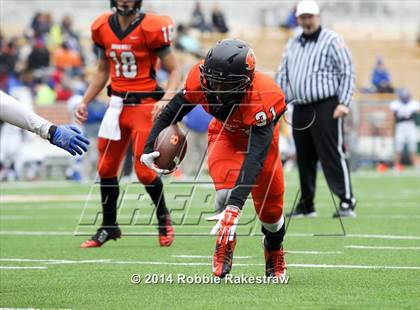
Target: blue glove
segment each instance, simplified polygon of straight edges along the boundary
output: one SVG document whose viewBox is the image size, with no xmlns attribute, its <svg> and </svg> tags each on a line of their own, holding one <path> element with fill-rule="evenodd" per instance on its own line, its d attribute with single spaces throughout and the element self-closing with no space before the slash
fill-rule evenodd
<svg viewBox="0 0 420 310">
<path fill-rule="evenodd" d="M 77 154 L 82 155 L 83 151 L 87 152 L 87 147 L 90 143 L 88 139 L 84 137 L 78 128 L 74 126 L 57 126 L 53 125 L 49 130 L 50 136 L 48 140 L 54 145 L 63 149 L 67 151 L 74 156 L 77 152 Z"/>
</svg>

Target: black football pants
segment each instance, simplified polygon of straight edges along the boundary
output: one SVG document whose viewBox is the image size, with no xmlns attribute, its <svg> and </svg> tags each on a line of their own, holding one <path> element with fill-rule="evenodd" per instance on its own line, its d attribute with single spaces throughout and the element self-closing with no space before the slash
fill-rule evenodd
<svg viewBox="0 0 420 310">
<path fill-rule="evenodd" d="M 345 153 L 343 137 L 343 119 L 333 119 L 333 113 L 338 103 L 337 97 L 333 97 L 308 105 L 295 105 L 293 113 L 293 135 L 296 146 L 297 163 L 299 172 L 301 192 L 300 209 L 308 211 L 314 211 L 314 201 L 316 185 L 317 164 L 319 159 L 329 187 L 340 199 L 340 202 L 350 203 L 353 197 L 349 168 Z M 307 127 L 312 121 L 315 113 L 315 121 L 310 127 L 304 130 L 297 129 Z"/>
</svg>

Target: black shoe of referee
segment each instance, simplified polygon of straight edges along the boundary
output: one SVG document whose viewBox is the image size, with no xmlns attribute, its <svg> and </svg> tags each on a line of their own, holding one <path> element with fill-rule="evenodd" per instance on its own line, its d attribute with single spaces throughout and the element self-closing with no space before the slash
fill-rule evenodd
<svg viewBox="0 0 420 310">
<path fill-rule="evenodd" d="M 302 203 L 298 203 L 293 211 L 293 212 L 286 213 L 286 217 L 294 217 L 298 218 L 303 217 L 317 217 L 317 213 L 312 205 L 309 208 L 304 206 Z"/>
<path fill-rule="evenodd" d="M 344 217 L 350 217 L 354 218 L 356 217 L 356 213 L 354 210 L 356 206 L 356 200 L 353 198 L 349 200 L 342 200 L 340 203 L 339 209 L 333 214 L 333 218 Z"/>
</svg>

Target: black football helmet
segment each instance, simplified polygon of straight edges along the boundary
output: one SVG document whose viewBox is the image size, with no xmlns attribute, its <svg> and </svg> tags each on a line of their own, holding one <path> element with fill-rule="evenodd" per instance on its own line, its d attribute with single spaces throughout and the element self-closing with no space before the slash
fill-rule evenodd
<svg viewBox="0 0 420 310">
<path fill-rule="evenodd" d="M 256 59 L 253 50 L 248 46 L 246 42 L 236 39 L 225 39 L 217 43 L 214 47 L 210 49 L 205 58 L 204 64 L 200 65 L 200 70 L 201 74 L 200 78 L 201 86 L 207 97 L 209 103 L 218 103 L 218 107 L 214 106 L 213 109 L 214 115 L 221 112 L 229 112 L 234 105 L 239 104 L 250 86 L 254 76 Z"/>
<path fill-rule="evenodd" d="M 118 7 L 117 0 L 110 0 L 110 5 L 112 10 L 115 12 L 120 15 L 127 16 L 135 13 L 139 13 L 142 5 L 142 1 L 144 0 L 134 0 L 134 6 L 133 8 L 129 8 L 125 6 L 121 7 Z"/>
</svg>

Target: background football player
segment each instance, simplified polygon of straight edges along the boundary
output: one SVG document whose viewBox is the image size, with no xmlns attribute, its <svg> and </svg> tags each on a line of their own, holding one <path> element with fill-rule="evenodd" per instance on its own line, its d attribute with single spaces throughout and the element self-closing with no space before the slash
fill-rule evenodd
<svg viewBox="0 0 420 310">
<path fill-rule="evenodd" d="M 283 93 L 271 78 L 259 72 L 255 72 L 255 57 L 253 51 L 245 42 L 238 40 L 221 40 L 207 54 L 204 62 L 194 66 L 188 75 L 184 90 L 177 94 L 164 109 L 158 118 L 147 141 L 141 160 L 150 168 L 163 173 L 153 162 L 161 154 L 153 151 L 154 142 L 160 131 L 172 123 L 179 122 L 185 114 L 192 110 L 196 104 L 202 104 L 205 110 L 215 117 L 209 125 L 208 136 L 208 168 L 216 189 L 217 209 L 223 210 L 212 232 L 218 233 L 213 260 L 213 272 L 215 276 L 223 277 L 230 272 L 236 240 L 236 230 L 242 207 L 251 192 L 255 209 L 262 224 L 262 231 L 265 237 L 264 244 L 267 276 L 282 277 L 285 273 L 285 263 L 282 245 L 285 232 L 283 212 L 283 200 L 284 184 L 278 144 L 279 138 L 279 118 L 286 109 Z"/>
<path fill-rule="evenodd" d="M 103 221 L 101 226 L 93 237 L 82 244 L 81 247 L 99 247 L 108 240 L 120 238 L 121 234 L 117 221 L 117 202 L 119 191 L 117 174 L 129 143 L 132 143 L 135 159 L 135 171 L 140 182 L 146 185 L 146 190 L 155 204 L 159 227 L 159 240 L 161 246 L 169 246 L 173 240 L 173 231 L 164 198 L 162 182 L 155 172 L 142 164 L 139 159 L 153 122 L 153 118 L 169 100 L 179 84 L 180 74 L 173 54 L 170 48 L 173 24 L 169 17 L 140 13 L 142 0 L 110 0 L 113 12 L 105 13 L 95 20 L 92 26 L 92 39 L 101 52 L 94 77 L 75 113 L 79 121 L 84 122 L 87 117 L 87 106 L 105 86 L 111 76 L 111 85 L 109 91 L 111 97 L 108 109 L 102 122 L 99 132 L 98 151 L 99 149 L 98 170 L 100 178 L 103 215 Z M 166 93 L 157 85 L 155 68 L 159 58 L 162 65 L 169 73 Z"/>
<path fill-rule="evenodd" d="M 49 139 L 50 143 L 67 151 L 74 156 L 77 154 L 81 155 L 86 152 L 90 141 L 74 126 L 57 126 L 33 112 L 27 109 L 18 101 L 14 98 L 1 91 L 0 92 L 0 122 L 6 122 L 34 133 L 45 139 Z"/>
</svg>

